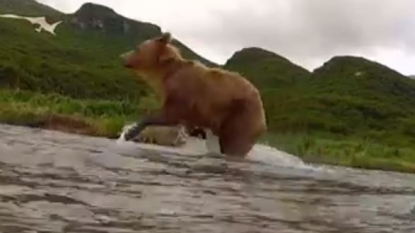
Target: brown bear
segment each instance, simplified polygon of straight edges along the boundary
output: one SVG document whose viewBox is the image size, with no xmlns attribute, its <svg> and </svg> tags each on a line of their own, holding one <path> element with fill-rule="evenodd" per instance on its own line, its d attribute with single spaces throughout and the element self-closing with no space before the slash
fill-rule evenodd
<svg viewBox="0 0 415 233">
<path fill-rule="evenodd" d="M 146 116 L 138 124 L 125 134 L 125 139 L 130 140 L 140 133 L 148 125 L 159 125 L 172 126 L 181 124 L 190 129 L 197 127 L 208 129 L 215 135 L 219 137 L 219 143 L 222 154 L 234 156 L 246 156 L 261 135 L 267 130 L 266 119 L 260 94 L 256 87 L 246 79 L 237 73 L 218 68 L 209 68 L 199 62 L 185 59 L 181 56 L 179 49 L 172 44 L 171 34 L 167 32 L 157 37 L 144 41 L 134 50 L 121 55 L 124 61 L 124 66 L 132 70 L 140 77 L 144 79 L 161 98 L 162 104 L 160 113 Z"/>
</svg>

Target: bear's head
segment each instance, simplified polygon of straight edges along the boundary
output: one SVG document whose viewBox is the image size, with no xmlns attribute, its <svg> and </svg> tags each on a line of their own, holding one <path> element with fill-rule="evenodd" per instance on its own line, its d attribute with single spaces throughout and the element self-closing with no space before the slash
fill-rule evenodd
<svg viewBox="0 0 415 233">
<path fill-rule="evenodd" d="M 166 32 L 160 36 L 147 40 L 137 46 L 136 49 L 121 55 L 125 67 L 132 70 L 152 88 L 161 101 L 164 97 L 164 92 L 162 86 L 162 80 L 164 75 L 168 72 L 169 66 L 177 61 L 183 60 L 179 50 L 171 44 L 172 38 L 170 33 Z"/>
<path fill-rule="evenodd" d="M 145 74 L 148 73 L 155 74 L 153 73 L 158 73 L 169 64 L 173 61 L 177 60 L 181 60 L 182 58 L 178 49 L 170 44 L 172 40 L 171 33 L 165 32 L 160 36 L 147 40 L 142 43 L 138 45 L 136 49 L 120 55 L 124 62 L 124 66 L 137 72 Z"/>
</svg>

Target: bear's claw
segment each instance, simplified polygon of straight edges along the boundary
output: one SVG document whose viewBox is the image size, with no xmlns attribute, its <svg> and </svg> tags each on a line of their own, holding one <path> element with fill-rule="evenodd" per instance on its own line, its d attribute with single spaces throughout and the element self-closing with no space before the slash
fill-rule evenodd
<svg viewBox="0 0 415 233">
<path fill-rule="evenodd" d="M 140 134 L 141 130 L 139 126 L 137 125 L 132 126 L 129 130 L 128 128 L 127 132 L 124 135 L 125 140 L 128 141 L 132 140 L 133 139 Z"/>
</svg>

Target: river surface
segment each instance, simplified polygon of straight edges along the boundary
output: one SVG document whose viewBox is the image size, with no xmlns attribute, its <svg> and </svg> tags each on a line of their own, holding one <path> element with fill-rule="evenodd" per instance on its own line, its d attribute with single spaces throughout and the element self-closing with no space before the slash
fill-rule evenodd
<svg viewBox="0 0 415 233">
<path fill-rule="evenodd" d="M 210 155 L 184 155 L 162 152 L 141 150 L 134 144 L 124 144 L 114 140 L 65 134 L 58 132 L 12 126 L 0 125 L 0 232 L 8 233 L 31 232 L 99 232 L 112 233 L 125 232 L 236 233 L 255 232 L 318 233 L 415 232 L 415 175 L 307 165 L 297 158 L 259 144 L 247 159 L 237 160 Z"/>
</svg>

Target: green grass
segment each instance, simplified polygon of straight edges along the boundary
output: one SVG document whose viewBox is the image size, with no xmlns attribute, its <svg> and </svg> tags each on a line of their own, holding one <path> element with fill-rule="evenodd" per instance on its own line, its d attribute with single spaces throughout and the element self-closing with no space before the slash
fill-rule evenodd
<svg viewBox="0 0 415 233">
<path fill-rule="evenodd" d="M 136 120 L 147 111 L 156 109 L 157 105 L 152 96 L 142 98 L 140 102 L 128 102 L 101 100 L 75 99 L 56 94 L 43 94 L 25 91 L 0 90 L 0 122 L 17 125 L 52 128 L 59 124 L 59 130 L 71 133 L 79 133 L 87 135 L 111 138 L 116 138 L 125 124 Z M 387 170 L 406 172 L 415 172 L 415 147 L 389 146 L 357 137 L 353 138 L 327 133 L 313 133 L 309 134 L 303 133 L 276 133 L 268 132 L 260 141 L 297 156 L 308 162 L 353 167 L 357 168 Z M 51 122 L 49 126 L 45 127 L 46 122 Z"/>
<path fill-rule="evenodd" d="M 370 169 L 377 169 L 415 172 L 415 108 L 415 81 L 381 64 L 360 57 L 344 56 L 334 57 L 308 75 L 303 69 L 277 55 L 258 49 L 247 49 L 236 53 L 227 63 L 225 67 L 232 70 L 239 71 L 253 81 L 260 90 L 264 102 L 269 130 L 269 134 L 264 137 L 270 144 L 290 153 L 302 157 L 305 161 Z"/>
<path fill-rule="evenodd" d="M 86 134 L 93 136 L 100 136 L 112 138 L 116 137 L 124 125 L 128 122 L 136 121 L 140 115 L 147 111 L 152 109 L 155 103 L 149 98 L 143 98 L 141 102 L 127 102 L 100 100 L 78 100 L 56 94 L 42 94 L 26 91 L 20 91 L 0 90 L 0 122 L 9 124 L 29 126 L 36 126 L 48 124 L 48 121 L 55 125 L 57 121 L 61 127 L 65 127 L 70 132 L 77 132 L 72 130 L 80 130 Z"/>
<path fill-rule="evenodd" d="M 407 147 L 389 146 L 372 141 L 356 138 L 342 138 L 335 135 L 301 134 L 281 134 L 269 133 L 262 138 L 261 142 L 270 145 L 294 155 L 298 156 L 306 162 L 342 166 L 365 169 L 371 169 L 391 171 L 415 173 L 415 147 Z"/>
</svg>

